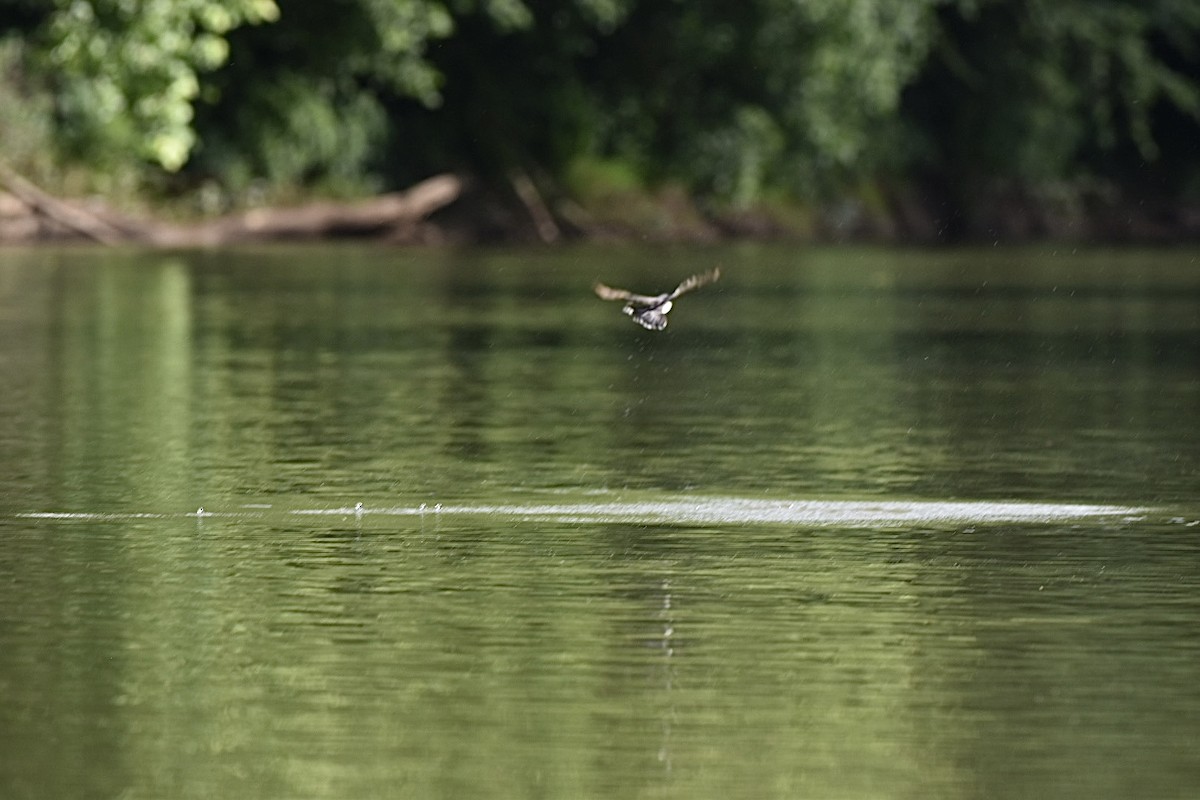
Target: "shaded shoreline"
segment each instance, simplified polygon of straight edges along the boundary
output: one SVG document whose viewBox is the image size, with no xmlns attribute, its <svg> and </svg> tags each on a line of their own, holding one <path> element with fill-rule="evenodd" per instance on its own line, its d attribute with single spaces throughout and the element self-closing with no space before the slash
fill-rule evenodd
<svg viewBox="0 0 1200 800">
<path fill-rule="evenodd" d="M 965 203 L 918 188 L 872 189 L 870 196 L 848 195 L 830 204 L 762 203 L 745 208 L 717 207 L 692 197 L 678 187 L 599 192 L 585 200 L 539 190 L 527 176 L 515 175 L 507 185 L 489 185 L 465 176 L 436 175 L 404 191 L 339 202 L 318 199 L 291 206 L 252 208 L 219 216 L 177 221 L 123 213 L 101 199 L 59 199 L 8 170 L 0 175 L 0 244 L 89 242 L 157 247 L 218 247 L 248 242 L 361 240 L 390 244 L 455 245 L 605 241 L 703 243 L 729 241 L 790 241 L 810 243 L 985 244 L 1055 241 L 1106 244 L 1170 244 L 1200 241 L 1200 201 L 1186 204 L 1166 198 L 1124 196 L 1120 191 L 1057 191 L 1010 185 L 993 185 Z"/>
</svg>

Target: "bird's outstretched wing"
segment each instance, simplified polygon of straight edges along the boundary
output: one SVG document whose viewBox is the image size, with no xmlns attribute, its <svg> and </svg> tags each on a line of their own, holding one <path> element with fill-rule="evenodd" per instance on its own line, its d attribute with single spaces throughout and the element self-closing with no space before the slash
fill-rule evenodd
<svg viewBox="0 0 1200 800">
<path fill-rule="evenodd" d="M 715 268 L 704 273 L 697 274 L 690 277 L 681 282 L 669 296 L 669 299 L 674 299 L 685 293 L 718 280 L 720 276 L 720 272 L 719 268 Z"/>
<path fill-rule="evenodd" d="M 623 289 L 610 287 L 602 283 L 595 283 L 594 290 L 597 296 L 604 300 L 618 300 L 641 305 L 653 305 L 659 298 L 636 294 Z"/>
</svg>

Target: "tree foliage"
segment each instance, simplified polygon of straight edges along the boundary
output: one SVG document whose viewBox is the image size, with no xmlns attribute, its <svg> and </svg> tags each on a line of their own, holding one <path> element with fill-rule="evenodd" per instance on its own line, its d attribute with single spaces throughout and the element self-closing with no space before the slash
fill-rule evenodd
<svg viewBox="0 0 1200 800">
<path fill-rule="evenodd" d="M 272 0 L 53 0 L 53 9 L 40 26 L 43 60 L 53 83 L 64 137 L 79 153 L 119 156 L 134 154 L 151 159 L 169 171 L 178 170 L 187 160 L 194 144 L 193 105 L 200 94 L 202 74 L 221 66 L 230 55 L 226 35 L 240 24 L 273 21 L 280 13 Z"/>
<path fill-rule="evenodd" d="M 736 205 L 750 204 L 770 189 L 804 197 L 830 195 L 865 181 L 933 176 L 964 185 L 982 176 L 1028 181 L 1059 181 L 1159 164 L 1168 173 L 1197 174 L 1195 147 L 1200 116 L 1200 5 L 1191 0 L 684 0 L 330 0 L 316 4 L 260 0 L 0 0 L 0 39 L 19 43 L 0 52 L 0 97 L 21 96 L 37 109 L 52 104 L 52 139 L 59 152 L 98 166 L 138 163 L 144 171 L 168 170 L 239 192 L 256 183 L 277 186 L 335 185 L 358 191 L 408 181 L 435 170 L 452 168 L 499 180 L 518 169 L 555 179 L 586 158 L 621 162 L 649 182 L 669 180 Z"/>
<path fill-rule="evenodd" d="M 914 121 L 937 146 L 936 160 L 943 168 L 964 173 L 1001 175 L 1032 181 L 1061 179 L 1117 161 L 1154 162 L 1160 155 L 1159 137 L 1170 132 L 1154 128 L 1163 111 L 1170 110 L 1190 119 L 1193 137 L 1200 114 L 1200 91 L 1196 82 L 1200 41 L 1200 5 L 1182 0 L 1112 0 L 1102 3 L 1064 2 L 1058 0 L 978 0 L 944 6 L 941 16 L 942 32 L 936 54 L 915 86 Z"/>
<path fill-rule="evenodd" d="M 889 161 L 901 91 L 917 72 L 931 45 L 934 0 L 750 0 L 738 4 L 699 0 L 688 3 L 645 4 L 604 57 L 616 63 L 607 70 L 620 79 L 607 88 L 606 102 L 621 109 L 610 147 L 649 157 L 652 162 L 736 201 L 751 201 L 763 185 L 774 182 L 802 195 L 817 192 Z"/>
</svg>

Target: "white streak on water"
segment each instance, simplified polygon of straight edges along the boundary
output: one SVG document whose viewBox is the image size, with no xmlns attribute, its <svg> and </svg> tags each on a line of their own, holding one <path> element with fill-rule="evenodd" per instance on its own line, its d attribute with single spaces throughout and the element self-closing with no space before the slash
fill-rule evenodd
<svg viewBox="0 0 1200 800">
<path fill-rule="evenodd" d="M 780 501 L 737 498 L 706 498 L 702 499 L 625 502 L 542 504 L 434 505 L 433 512 L 445 516 L 475 516 L 530 520 L 540 519 L 581 524 L 616 522 L 649 524 L 789 524 L 810 527 L 847 526 L 896 527 L 929 524 L 1050 522 L 1100 518 L 1141 519 L 1149 509 L 1129 506 L 1019 502 L 863 501 L 806 500 Z M 16 514 L 18 518 L 37 519 L 110 521 L 188 517 L 249 518 L 266 516 L 268 506 L 258 506 L 254 512 L 214 512 L 203 509 L 183 514 L 155 513 L 31 512 Z M 273 513 L 304 516 L 421 516 L 430 512 L 428 505 L 372 508 L 359 503 L 352 507 L 280 510 Z"/>
<path fill-rule="evenodd" d="M 1007 502 L 875 501 L 777 501 L 730 498 L 712 498 L 699 500 L 525 505 L 512 504 L 440 506 L 442 515 L 474 515 L 589 523 L 612 522 L 718 524 L 795 524 L 809 526 L 863 525 L 888 526 L 941 523 L 1044 522 L 1103 517 L 1129 517 L 1143 513 L 1146 509 L 1128 506 Z M 423 507 L 396 507 L 392 508 L 364 509 L 360 513 L 396 516 L 418 515 L 425 512 Z M 338 515 L 355 514 L 354 508 L 296 510 L 291 513 L 301 515 Z"/>
</svg>

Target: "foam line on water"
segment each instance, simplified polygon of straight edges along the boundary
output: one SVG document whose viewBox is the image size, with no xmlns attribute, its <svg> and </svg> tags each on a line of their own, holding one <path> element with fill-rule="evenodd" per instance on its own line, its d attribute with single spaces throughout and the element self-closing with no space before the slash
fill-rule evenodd
<svg viewBox="0 0 1200 800">
<path fill-rule="evenodd" d="M 796 524 L 812 526 L 851 525 L 884 525 L 893 526 L 938 523 L 1046 522 L 1103 517 L 1129 517 L 1143 513 L 1147 509 L 1129 506 L 1011 502 L 876 501 L 778 501 L 731 498 L 710 498 L 695 500 L 591 503 L 462 505 L 427 507 L 300 509 L 290 513 L 302 515 L 476 515 L 578 522 L 619 522 L 717 524 Z"/>
<path fill-rule="evenodd" d="M 472 516 L 585 523 L 623 522 L 645 524 L 791 524 L 812 527 L 835 526 L 881 526 L 894 527 L 925 524 L 949 524 L 1047 522 L 1100 518 L 1141 518 L 1149 509 L 1134 506 L 991 501 L 910 501 L 762 500 L 739 498 L 699 498 L 653 501 L 532 504 L 427 505 L 370 508 L 363 506 L 284 510 L 264 504 L 249 511 L 219 512 L 202 509 L 186 513 L 55 512 L 43 511 L 15 514 L 17 518 L 55 520 L 100 521 L 182 518 L 259 518 L 276 514 L 295 516 L 401 516 L 405 517 Z"/>
</svg>

